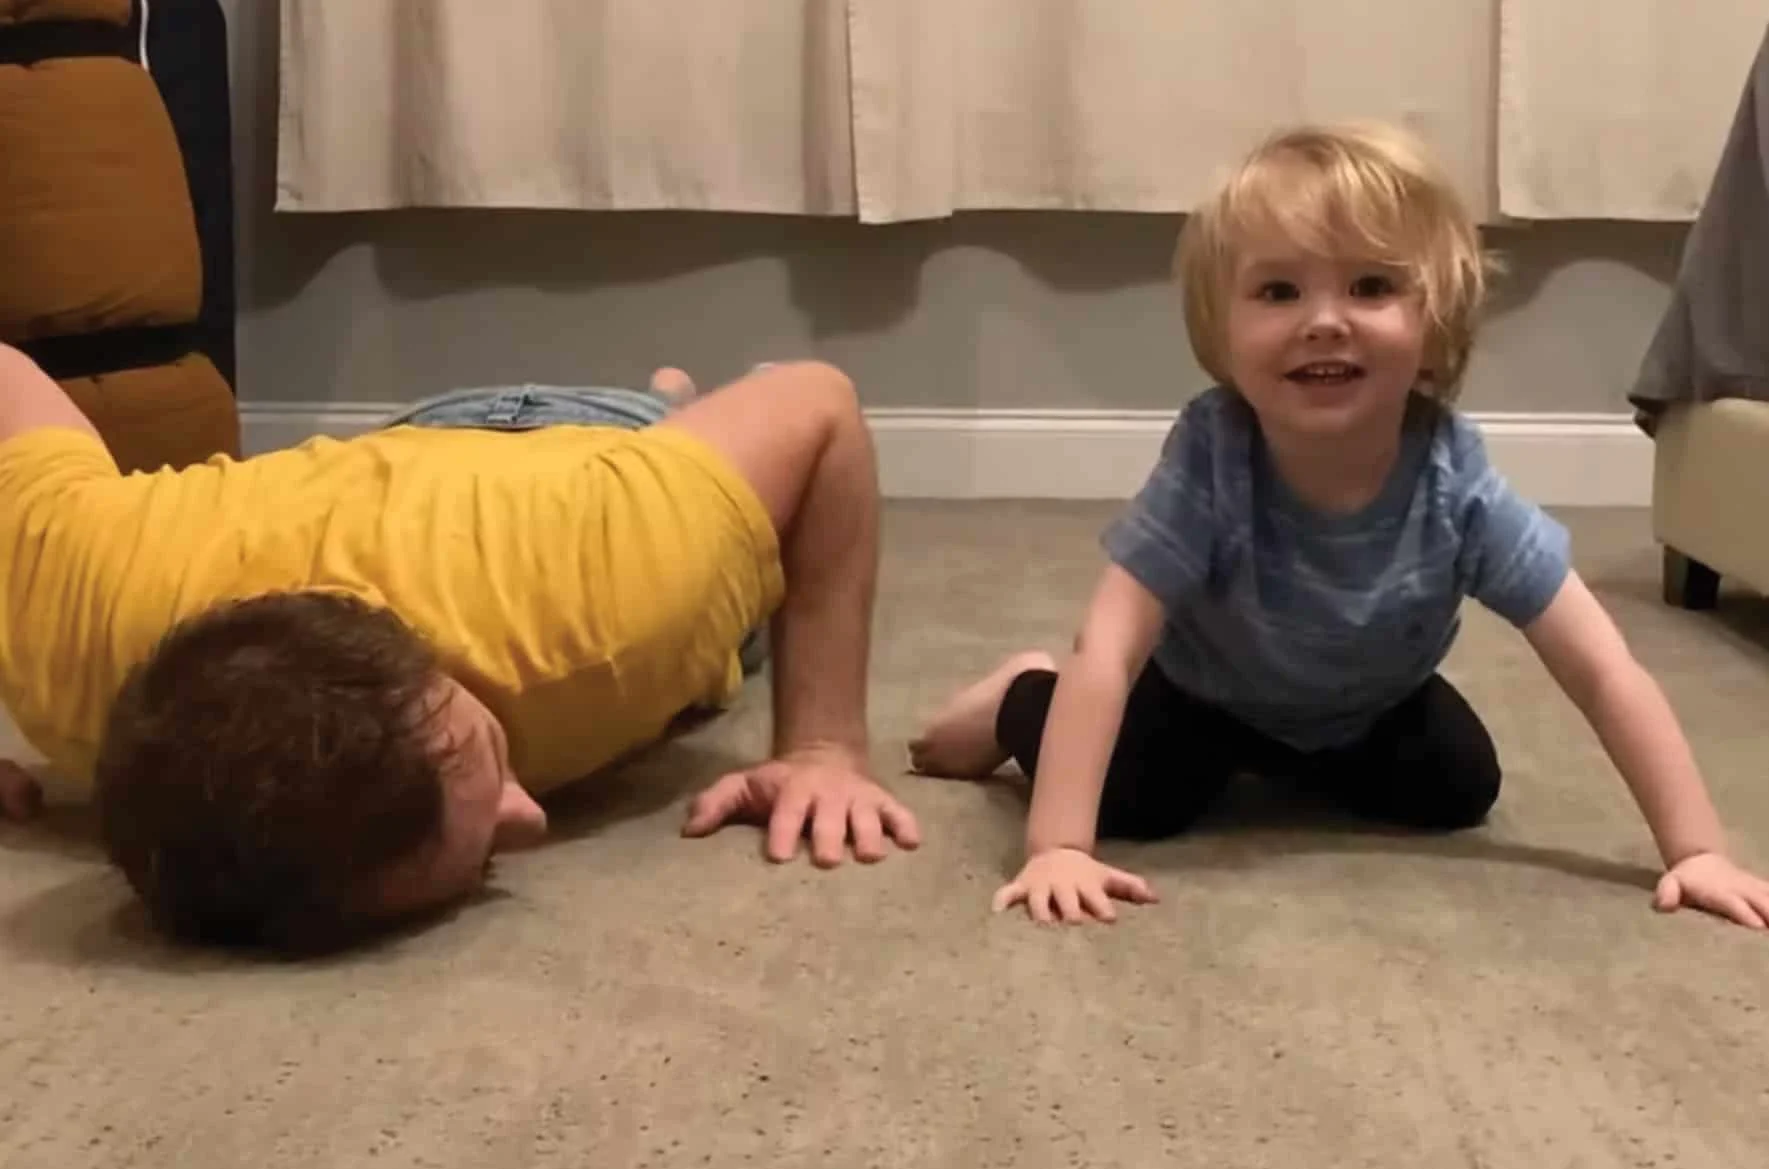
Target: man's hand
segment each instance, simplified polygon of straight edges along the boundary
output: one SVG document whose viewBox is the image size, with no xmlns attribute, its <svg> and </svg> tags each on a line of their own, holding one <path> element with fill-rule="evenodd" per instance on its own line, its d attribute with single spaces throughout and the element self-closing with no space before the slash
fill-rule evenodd
<svg viewBox="0 0 1769 1169">
<path fill-rule="evenodd" d="M 1039 922 L 1062 921 L 1075 924 L 1093 918 L 1106 922 L 1116 921 L 1114 898 L 1136 903 L 1153 903 L 1158 897 L 1142 877 L 1105 865 L 1084 851 L 1071 848 L 1052 848 L 1030 858 L 1014 881 L 1002 887 L 993 898 L 992 910 L 999 912 L 1023 901 L 1030 915 Z"/>
<path fill-rule="evenodd" d="M 10 760 L 0 759 L 0 819 L 21 821 L 33 819 L 41 810 L 43 794 L 38 781 L 21 766 Z"/>
<path fill-rule="evenodd" d="M 1752 929 L 1762 930 L 1769 926 L 1769 882 L 1738 867 L 1719 853 L 1702 853 L 1683 859 L 1662 877 L 1656 890 L 1655 908 L 1669 913 L 1683 906 L 1700 908 Z"/>
<path fill-rule="evenodd" d="M 871 864 L 886 857 L 885 835 L 889 835 L 903 849 L 913 849 L 920 844 L 919 827 L 912 813 L 864 773 L 864 764 L 838 753 L 791 755 L 726 775 L 700 793 L 692 803 L 682 834 L 702 838 L 733 822 L 768 825 L 767 856 L 775 863 L 793 859 L 808 826 L 814 864 L 832 868 L 842 862 L 845 844 L 851 839 L 855 859 Z"/>
</svg>

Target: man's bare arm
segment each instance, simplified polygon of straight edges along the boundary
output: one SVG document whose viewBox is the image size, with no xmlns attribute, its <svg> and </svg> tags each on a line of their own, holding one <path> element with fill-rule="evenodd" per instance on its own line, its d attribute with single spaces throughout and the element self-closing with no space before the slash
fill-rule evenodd
<svg viewBox="0 0 1769 1169">
<path fill-rule="evenodd" d="M 16 348 L 0 342 L 0 442 L 35 430 L 53 427 L 70 428 L 98 438 L 96 429 L 60 386 L 27 356 Z"/>
</svg>

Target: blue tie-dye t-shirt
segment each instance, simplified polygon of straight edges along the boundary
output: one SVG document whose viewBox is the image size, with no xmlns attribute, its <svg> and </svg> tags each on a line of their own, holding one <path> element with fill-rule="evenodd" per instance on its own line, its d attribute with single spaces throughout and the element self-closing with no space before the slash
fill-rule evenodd
<svg viewBox="0 0 1769 1169">
<path fill-rule="evenodd" d="M 1276 474 L 1251 408 L 1234 391 L 1218 386 L 1187 404 L 1167 437 L 1159 462 L 1127 510 L 1102 536 L 1106 553 L 1163 603 L 1168 617 L 1153 660 L 1181 690 L 1298 749 L 1308 751 L 1348 744 L 1433 675 L 1455 640 L 1463 598 L 1471 597 L 1520 628 L 1542 613 L 1568 575 L 1570 542 L 1563 526 L 1516 493 L 1488 462 L 1480 434 L 1471 421 L 1416 394 L 1409 403 L 1399 457 L 1379 496 L 1355 514 L 1327 515 L 1300 503 Z"/>
</svg>

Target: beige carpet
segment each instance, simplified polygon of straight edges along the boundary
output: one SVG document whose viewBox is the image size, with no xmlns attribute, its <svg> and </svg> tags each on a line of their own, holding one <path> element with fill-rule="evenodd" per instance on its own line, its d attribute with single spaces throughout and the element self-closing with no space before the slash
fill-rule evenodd
<svg viewBox="0 0 1769 1169">
<path fill-rule="evenodd" d="M 765 742 L 761 698 L 559 812 L 556 844 L 502 865 L 495 895 L 422 934 L 315 968 L 268 968 L 165 950 L 150 940 L 67 811 L 38 833 L 0 829 L 0 1165 L 25 1167 L 418 1166 L 772 1166 L 1585 1167 L 1761 1168 L 1769 1154 L 1769 939 L 1690 913 L 1661 918 L 1649 910 L 1650 840 L 1592 736 L 1515 635 L 1474 611 L 1448 670 L 1490 720 L 1509 774 L 1491 826 L 1448 841 L 1409 840 L 1322 822 L 1249 789 L 1196 837 L 1107 853 L 1153 878 L 1165 899 L 1109 928 L 1044 928 L 986 911 L 1020 838 L 1014 790 L 900 778 L 903 740 L 945 691 L 1024 644 L 1061 648 L 1095 567 L 1096 506 L 920 505 L 891 508 L 876 661 L 877 764 L 920 811 L 928 841 L 916 855 L 830 873 L 765 865 L 749 829 L 691 843 L 676 837 L 684 793 Z M 1717 614 L 1681 614 L 1657 601 L 1656 554 L 1640 512 L 1572 516 L 1582 564 L 1682 713 L 1744 860 L 1769 865 L 1769 602 L 1736 596 Z"/>
</svg>

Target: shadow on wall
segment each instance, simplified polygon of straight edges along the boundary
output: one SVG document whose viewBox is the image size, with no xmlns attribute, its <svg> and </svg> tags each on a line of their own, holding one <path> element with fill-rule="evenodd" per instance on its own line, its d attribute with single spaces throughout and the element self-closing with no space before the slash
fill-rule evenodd
<svg viewBox="0 0 1769 1169">
<path fill-rule="evenodd" d="M 921 282 L 930 258 L 949 249 L 975 248 L 1005 255 L 1037 280 L 1062 292 L 1086 292 L 1163 283 L 1177 221 L 1174 217 L 1121 215 L 1080 217 L 1063 213 L 1015 212 L 886 225 L 864 225 L 844 220 L 675 212 L 622 213 L 425 211 L 389 218 L 373 242 L 378 270 L 392 295 L 421 299 L 476 285 L 524 286 L 553 291 L 577 291 L 590 286 L 647 284 L 749 258 L 771 258 L 785 264 L 795 304 L 811 321 L 817 337 L 882 330 L 902 323 L 925 297 Z M 447 246 L 470 237 L 471 247 Z"/>
<path fill-rule="evenodd" d="M 783 265 L 794 305 L 818 339 L 887 330 L 902 324 L 927 297 L 922 285 L 929 258 L 950 249 L 976 248 L 1004 255 L 1036 280 L 1061 292 L 1089 292 L 1164 284 L 1177 223 L 1176 217 L 1090 216 L 1035 212 L 961 216 L 950 220 L 884 225 L 776 216 L 661 211 L 610 213 L 417 209 L 395 213 L 264 215 L 251 236 L 259 253 L 257 277 L 248 282 L 247 299 L 253 308 L 273 307 L 293 299 L 332 257 L 355 246 L 370 248 L 379 286 L 388 296 L 416 302 L 487 288 L 519 288 L 550 293 L 579 293 L 592 288 L 656 285 L 679 277 L 756 258 Z"/>
<path fill-rule="evenodd" d="M 1502 266 L 1493 281 L 1489 316 L 1501 316 L 1525 307 L 1541 293 L 1543 286 L 1555 273 L 1579 262 L 1623 266 L 1645 280 L 1666 286 L 1674 282 L 1688 225 L 1676 223 L 1638 223 L 1618 224 L 1606 221 L 1566 221 L 1549 223 L 1494 226 L 1483 232 L 1485 244 Z"/>
</svg>

